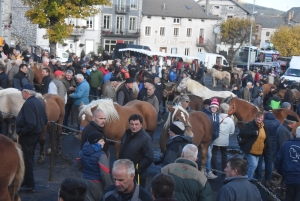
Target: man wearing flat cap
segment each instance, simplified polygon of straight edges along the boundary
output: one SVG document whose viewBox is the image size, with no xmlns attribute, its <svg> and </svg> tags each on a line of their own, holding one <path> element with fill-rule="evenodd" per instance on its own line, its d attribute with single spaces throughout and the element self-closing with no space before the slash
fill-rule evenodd
<svg viewBox="0 0 300 201">
<path fill-rule="evenodd" d="M 123 106 L 129 102 L 129 101 L 133 100 L 133 93 L 132 91 L 134 80 L 133 78 L 127 78 L 124 85 L 117 91 L 117 103 L 122 106 Z"/>
<path fill-rule="evenodd" d="M 103 87 L 102 93 L 102 97 L 105 98 L 109 98 L 113 100 L 115 103 L 116 101 L 116 93 L 115 89 L 118 84 L 118 78 L 114 77 L 112 77 L 111 76 L 110 81 L 105 87 L 104 89 Z"/>
<path fill-rule="evenodd" d="M 291 115 L 287 115 L 287 116 L 284 121 L 278 128 L 276 132 L 275 141 L 275 148 L 273 154 L 273 159 L 275 159 L 277 154 L 280 149 L 281 146 L 287 141 L 291 139 L 292 139 L 292 130 L 295 126 L 297 122 L 299 122 L 298 118 L 295 116 Z"/>
<path fill-rule="evenodd" d="M 44 103 L 39 99 L 35 97 L 35 88 L 30 84 L 25 84 L 21 89 L 21 94 L 25 102 L 20 111 L 17 117 L 16 122 L 16 131 L 19 136 L 19 144 L 21 145 L 23 153 L 25 166 L 25 173 L 21 188 L 19 189 L 22 191 L 27 191 L 34 192 L 35 188 L 34 178 L 33 171 L 33 167 L 34 161 L 33 163 L 34 153 L 35 147 L 39 140 L 41 132 L 42 132 L 44 127 L 48 121 L 47 116 L 45 110 Z"/>
</svg>

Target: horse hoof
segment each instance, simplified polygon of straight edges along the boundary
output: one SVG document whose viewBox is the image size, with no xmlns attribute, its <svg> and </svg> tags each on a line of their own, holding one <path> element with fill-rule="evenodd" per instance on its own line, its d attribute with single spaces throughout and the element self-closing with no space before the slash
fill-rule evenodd
<svg viewBox="0 0 300 201">
<path fill-rule="evenodd" d="M 37 163 L 41 164 L 44 163 L 44 157 L 39 156 L 39 159 L 38 157 Z"/>
<path fill-rule="evenodd" d="M 51 148 L 48 148 L 46 152 L 47 155 L 50 155 L 51 153 Z"/>
</svg>

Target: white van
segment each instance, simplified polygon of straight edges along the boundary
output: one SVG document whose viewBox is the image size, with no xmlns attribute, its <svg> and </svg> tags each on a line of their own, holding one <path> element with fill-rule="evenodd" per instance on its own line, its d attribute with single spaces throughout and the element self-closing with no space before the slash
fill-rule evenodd
<svg viewBox="0 0 300 201">
<path fill-rule="evenodd" d="M 228 67 L 228 63 L 225 57 L 222 55 L 210 53 L 204 53 L 198 52 L 196 56 L 200 61 L 204 62 L 204 66 L 206 66 L 208 70 L 209 69 L 210 69 L 215 65 L 219 63 L 220 63 L 220 65 Z"/>
<path fill-rule="evenodd" d="M 57 50 L 56 57 L 57 60 L 61 61 L 62 64 L 65 64 L 69 57 L 69 53 L 63 51 Z"/>
<path fill-rule="evenodd" d="M 300 56 L 293 56 L 290 62 L 290 66 L 286 71 L 284 74 L 285 75 L 282 75 L 280 79 L 284 78 L 291 81 L 295 81 L 300 82 Z"/>
</svg>

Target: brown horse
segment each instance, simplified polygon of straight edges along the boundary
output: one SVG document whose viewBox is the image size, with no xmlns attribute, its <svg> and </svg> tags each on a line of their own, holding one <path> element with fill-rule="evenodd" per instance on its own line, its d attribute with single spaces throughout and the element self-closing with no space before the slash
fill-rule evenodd
<svg viewBox="0 0 300 201">
<path fill-rule="evenodd" d="M 81 123 L 81 128 L 84 128 L 92 119 L 92 113 L 97 109 L 101 109 L 106 115 L 106 122 L 103 131 L 106 137 L 106 138 L 114 140 L 120 142 L 126 130 L 129 129 L 129 122 L 128 120 L 130 116 L 134 114 L 138 114 L 142 116 L 143 120 L 143 129 L 148 132 L 151 137 L 154 133 L 157 125 L 157 113 L 154 107 L 150 104 L 144 101 L 140 101 L 136 100 L 128 102 L 125 106 L 121 106 L 114 102 L 110 99 L 101 99 L 93 101 L 87 105 L 83 105 L 80 107 L 79 120 Z M 118 157 L 120 149 L 120 143 L 115 143 L 116 156 Z M 81 140 L 81 132 L 79 138 Z"/>
<path fill-rule="evenodd" d="M 30 63 L 30 67 L 33 71 L 34 75 L 34 83 L 37 85 L 41 85 L 43 77 L 42 74 L 42 69 L 44 68 L 48 68 L 50 71 L 50 75 L 53 79 L 54 77 L 52 70 L 49 66 L 43 65 L 45 64 L 40 63 L 32 62 L 34 63 Z"/>
<path fill-rule="evenodd" d="M 269 93 L 271 87 L 274 86 L 276 90 L 277 87 L 273 84 L 263 84 L 262 86 L 263 90 L 263 94 L 265 95 Z"/>
<path fill-rule="evenodd" d="M 184 124 L 186 129 L 185 134 L 186 135 L 193 137 L 193 142 L 198 148 L 198 150 L 201 150 L 201 166 L 202 166 L 205 166 L 208 148 L 211 142 L 212 138 L 212 126 L 211 122 L 206 114 L 202 112 L 198 111 L 193 111 L 189 112 L 189 113 L 180 106 L 176 106 L 172 107 L 168 105 L 169 113 L 168 119 L 165 124 L 160 137 L 160 141 L 161 153 L 165 152 L 166 148 L 166 142 L 169 137 L 167 132 L 169 128 L 171 123 L 175 121 L 180 121 Z M 203 168 L 201 167 L 201 171 Z"/>
<path fill-rule="evenodd" d="M 255 116 L 259 110 L 257 107 L 250 103 L 241 99 L 234 97 L 235 98 L 229 97 L 224 100 L 230 107 L 228 113 L 228 115 L 235 115 L 239 121 L 241 121 L 244 123 L 251 121 L 255 118 Z M 299 119 L 298 115 L 294 112 L 292 110 L 281 108 L 282 109 L 278 109 L 272 110 L 276 118 L 282 123 L 288 114 L 292 115 L 298 118 Z M 296 126 L 294 127 L 292 132 L 295 132 L 297 127 L 300 126 L 300 122 L 297 122 Z M 240 125 L 239 123 L 239 127 L 241 128 Z"/>
<path fill-rule="evenodd" d="M 293 98 L 294 100 L 298 100 L 300 97 L 300 92 L 296 89 L 291 89 L 291 90 L 293 94 Z M 284 89 L 281 89 L 280 91 L 279 89 L 278 95 L 279 95 L 281 99 L 283 99 L 286 91 L 288 90 Z"/>
<path fill-rule="evenodd" d="M 24 162 L 22 152 L 19 146 L 7 137 L 0 134 L 0 156 L 1 160 L 0 171 L 0 201 L 16 201 L 20 200 L 20 199 L 17 193 L 21 185 L 23 178 L 25 170 Z"/>
<path fill-rule="evenodd" d="M 63 124 L 63 120 L 65 113 L 65 111 L 64 102 L 60 96 L 53 94 L 45 94 L 43 96 L 44 98 L 44 102 L 47 116 L 48 120 L 49 121 L 53 121 L 59 124 Z M 40 137 L 40 155 L 38 159 L 38 163 L 43 163 L 45 158 L 45 140 L 47 129 L 49 130 L 51 125 L 50 122 L 47 122 L 49 123 L 45 126 L 43 131 Z M 61 145 L 62 131 L 62 127 L 58 125 L 57 130 L 57 136 L 56 141 L 57 139 L 56 150 L 56 154 L 59 155 L 61 154 Z M 49 148 L 47 153 L 50 153 L 50 151 L 54 151 Z"/>
</svg>

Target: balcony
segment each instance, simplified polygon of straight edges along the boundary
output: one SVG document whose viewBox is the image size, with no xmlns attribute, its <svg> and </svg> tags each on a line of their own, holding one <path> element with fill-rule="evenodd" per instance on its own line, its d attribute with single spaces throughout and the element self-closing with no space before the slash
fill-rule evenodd
<svg viewBox="0 0 300 201">
<path fill-rule="evenodd" d="M 124 29 L 118 29 L 114 28 L 110 29 L 104 29 L 102 26 L 102 36 L 109 37 L 116 37 L 133 38 L 139 38 L 140 36 L 140 30 L 138 29 L 134 30 Z"/>
<path fill-rule="evenodd" d="M 130 12 L 130 6 L 119 5 L 115 5 L 115 13 L 118 14 L 125 14 Z"/>
<path fill-rule="evenodd" d="M 81 36 L 85 34 L 85 29 L 83 28 L 76 28 L 74 27 L 72 32 L 71 35 L 74 36 Z"/>
</svg>

